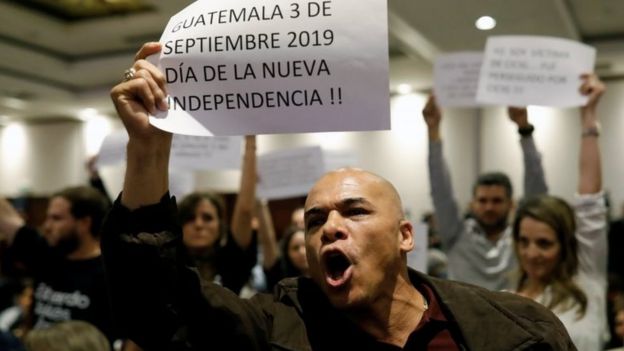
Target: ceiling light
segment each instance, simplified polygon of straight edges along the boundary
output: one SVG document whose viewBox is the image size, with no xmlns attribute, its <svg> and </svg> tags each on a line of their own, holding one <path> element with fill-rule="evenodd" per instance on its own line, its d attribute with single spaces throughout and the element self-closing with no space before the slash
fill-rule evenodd
<svg viewBox="0 0 624 351">
<path fill-rule="evenodd" d="M 96 109 L 92 108 L 85 108 L 79 112 L 79 118 L 84 121 L 85 121 L 93 117 L 98 115 L 98 111 Z"/>
<path fill-rule="evenodd" d="M 412 92 L 412 86 L 408 84 L 400 84 L 397 88 L 397 90 L 399 94 L 404 95 L 408 94 Z"/>
<path fill-rule="evenodd" d="M 476 22 L 475 23 L 476 28 L 480 30 L 490 30 L 496 27 L 496 20 L 493 18 L 489 16 L 483 16 L 479 18 L 478 18 Z"/>
</svg>

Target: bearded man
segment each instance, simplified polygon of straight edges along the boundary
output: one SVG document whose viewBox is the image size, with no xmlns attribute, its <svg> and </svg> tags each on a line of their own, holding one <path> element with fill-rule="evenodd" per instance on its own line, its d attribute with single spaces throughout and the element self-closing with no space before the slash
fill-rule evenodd
<svg viewBox="0 0 624 351">
<path fill-rule="evenodd" d="M 113 341 L 112 320 L 109 299 L 99 241 L 99 229 L 108 207 L 106 198 L 96 189 L 85 186 L 65 188 L 53 195 L 48 205 L 46 217 L 41 234 L 36 230 L 25 225 L 24 221 L 6 199 L 0 199 L 0 232 L 9 243 L 12 261 L 25 268 L 27 275 L 34 277 L 34 294 L 32 327 L 36 329 L 47 327 L 54 323 L 69 320 L 82 320 L 92 323 Z"/>
</svg>

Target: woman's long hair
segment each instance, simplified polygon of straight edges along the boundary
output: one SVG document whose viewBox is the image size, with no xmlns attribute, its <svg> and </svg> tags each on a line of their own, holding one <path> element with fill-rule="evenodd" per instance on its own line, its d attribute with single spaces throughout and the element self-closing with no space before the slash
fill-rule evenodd
<svg viewBox="0 0 624 351">
<path fill-rule="evenodd" d="M 587 304 L 587 297 L 584 291 L 575 283 L 573 278 L 578 272 L 579 261 L 578 256 L 578 243 L 575 235 L 576 229 L 575 214 L 571 207 L 562 199 L 547 195 L 539 195 L 525 200 L 520 205 L 516 213 L 513 225 L 513 236 L 516 253 L 518 256 L 518 247 L 520 224 L 522 219 L 528 217 L 546 224 L 555 231 L 560 245 L 560 258 L 553 271 L 549 283 L 552 290 L 552 299 L 548 301 L 546 307 L 552 310 L 560 306 L 564 311 L 572 308 L 574 304 L 563 304 L 570 298 L 579 305 L 577 313 L 579 318 L 585 315 Z M 521 267 L 516 289 L 521 290 L 527 279 L 526 273 Z"/>
<path fill-rule="evenodd" d="M 289 245 L 295 234 L 303 230 L 293 225 L 287 228 L 280 242 L 280 249 L 282 254 L 281 265 L 282 272 L 284 273 L 284 277 L 296 277 L 302 275 L 303 273 L 300 269 L 296 267 L 290 258 L 289 251 Z"/>
</svg>

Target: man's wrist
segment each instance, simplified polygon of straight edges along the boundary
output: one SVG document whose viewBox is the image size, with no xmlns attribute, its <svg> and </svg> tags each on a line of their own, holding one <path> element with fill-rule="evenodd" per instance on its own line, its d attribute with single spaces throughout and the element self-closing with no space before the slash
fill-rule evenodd
<svg viewBox="0 0 624 351">
<path fill-rule="evenodd" d="M 429 129 L 428 130 L 428 137 L 430 141 L 439 141 L 441 137 L 440 136 L 440 130 L 437 128 L 431 128 Z"/>
<path fill-rule="evenodd" d="M 527 124 L 526 126 L 522 126 L 518 128 L 518 133 L 523 137 L 527 137 L 532 135 L 534 131 L 535 127 L 531 124 Z"/>
</svg>

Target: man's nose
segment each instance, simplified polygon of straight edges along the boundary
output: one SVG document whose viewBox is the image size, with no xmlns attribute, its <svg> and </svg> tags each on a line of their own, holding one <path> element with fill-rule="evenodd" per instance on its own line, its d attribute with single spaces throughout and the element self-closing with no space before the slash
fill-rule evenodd
<svg viewBox="0 0 624 351">
<path fill-rule="evenodd" d="M 344 226 L 344 219 L 338 211 L 334 210 L 328 214 L 328 217 L 323 227 L 322 239 L 323 243 L 329 243 L 333 242 L 337 240 L 342 240 L 347 238 L 347 234 L 346 229 Z"/>
<path fill-rule="evenodd" d="M 43 230 L 43 234 L 49 234 L 51 231 L 51 221 L 47 219 L 46 219 L 43 224 L 42 228 Z"/>
</svg>

